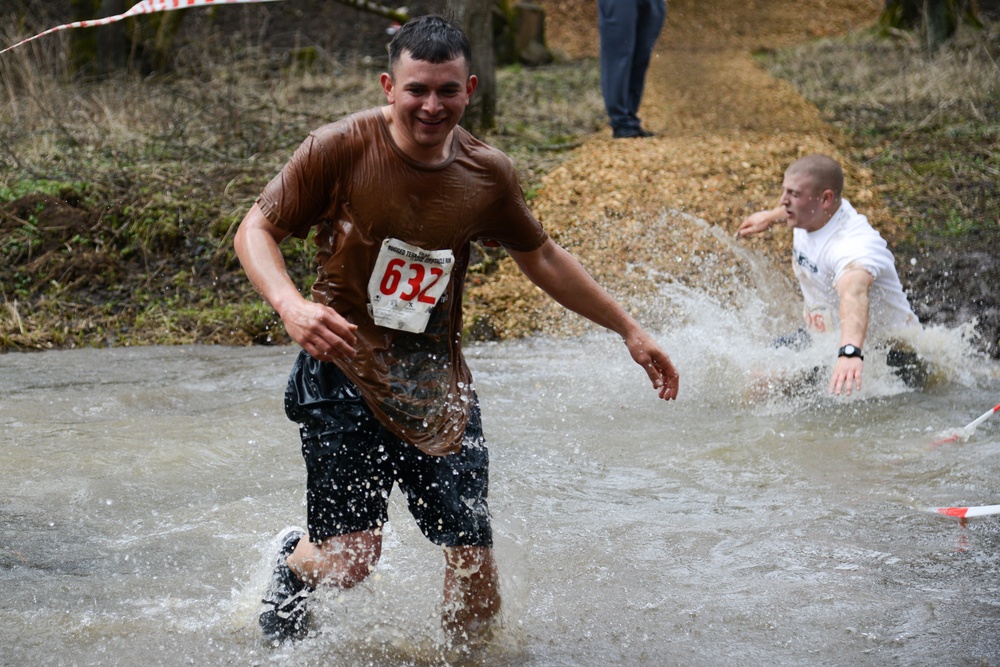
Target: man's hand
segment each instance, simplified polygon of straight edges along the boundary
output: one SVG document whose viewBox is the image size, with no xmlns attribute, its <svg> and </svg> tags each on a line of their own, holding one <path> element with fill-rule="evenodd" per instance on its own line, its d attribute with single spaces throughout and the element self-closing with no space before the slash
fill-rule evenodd
<svg viewBox="0 0 1000 667">
<path fill-rule="evenodd" d="M 829 391 L 834 394 L 839 395 L 843 393 L 849 396 L 856 390 L 860 391 L 862 384 L 862 379 L 863 361 L 857 357 L 839 357 L 834 369 L 832 378 L 829 387 Z"/>
<path fill-rule="evenodd" d="M 775 207 L 775 209 L 757 212 L 747 217 L 740 225 L 737 231 L 737 238 L 753 235 L 767 230 L 776 222 L 783 220 L 785 216 L 785 212 L 782 206 Z"/>
<path fill-rule="evenodd" d="M 355 326 L 330 307 L 305 299 L 289 276 L 279 249 L 280 243 L 289 236 L 288 232 L 274 225 L 266 218 L 258 205 L 254 204 L 241 223 L 234 238 L 234 246 L 241 263 L 251 282 L 257 290 L 279 314 L 288 334 L 308 353 L 318 360 L 329 361 L 335 358 L 349 358 L 355 355 Z"/>
<path fill-rule="evenodd" d="M 658 390 L 659 398 L 666 400 L 675 400 L 678 394 L 679 386 L 679 375 L 668 356 L 648 335 L 644 335 L 625 341 L 633 360 L 644 369 L 652 382 L 654 388 Z"/>
<path fill-rule="evenodd" d="M 355 345 L 357 341 L 354 332 L 358 326 L 350 323 L 332 308 L 315 302 L 303 299 L 288 307 L 281 315 L 287 332 L 308 354 L 321 361 L 330 361 L 336 358 L 350 358 L 356 355 Z"/>
</svg>

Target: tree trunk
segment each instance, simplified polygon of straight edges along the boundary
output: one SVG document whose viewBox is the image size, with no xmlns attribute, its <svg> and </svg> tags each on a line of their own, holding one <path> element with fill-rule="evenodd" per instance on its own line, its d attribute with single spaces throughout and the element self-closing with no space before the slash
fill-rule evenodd
<svg viewBox="0 0 1000 667">
<path fill-rule="evenodd" d="M 12 34 L 21 34 L 26 32 L 26 19 L 28 15 L 28 4 L 27 0 L 18 0 L 16 9 L 14 13 L 15 19 L 15 32 Z"/>
<path fill-rule="evenodd" d="M 879 22 L 886 28 L 907 30 L 920 29 L 923 33 L 928 51 L 933 52 L 954 35 L 961 19 L 974 24 L 980 23 L 972 0 L 887 0 Z"/>
<path fill-rule="evenodd" d="M 465 30 L 471 45 L 473 58 L 472 71 L 478 78 L 478 86 L 471 103 L 467 109 L 463 118 L 462 125 L 471 132 L 478 133 L 490 130 L 495 127 L 496 106 L 497 100 L 494 51 L 493 46 L 493 0 L 448 0 L 447 8 L 453 19 Z"/>
<path fill-rule="evenodd" d="M 96 42 L 92 31 L 74 30 L 69 36 L 69 70 L 75 74 L 84 73 L 89 73 L 95 61 L 96 49 Z M 96 6 L 94 0 L 71 0 L 71 16 L 73 21 L 82 21 L 92 19 Z"/>
<path fill-rule="evenodd" d="M 124 27 L 121 21 L 107 25 L 95 28 L 96 40 L 96 65 L 99 73 L 105 76 L 124 68 L 126 64 L 128 51 L 128 44 L 125 36 Z M 96 16 L 100 18 L 122 14 L 126 11 L 124 0 L 101 0 Z"/>
<path fill-rule="evenodd" d="M 958 23 L 956 3 L 950 0 L 923 0 L 924 32 L 928 51 L 934 52 L 946 41 L 952 36 L 957 28 Z"/>
<path fill-rule="evenodd" d="M 185 15 L 186 10 L 166 12 L 148 17 L 156 31 L 149 45 L 150 51 L 148 55 L 149 63 L 155 73 L 169 72 L 173 70 L 173 61 L 175 53 L 174 43 Z"/>
<path fill-rule="evenodd" d="M 907 30 L 920 26 L 923 6 L 923 0 L 886 0 L 884 9 L 879 22 L 886 27 Z"/>
<path fill-rule="evenodd" d="M 980 16 L 987 19 L 996 20 L 1000 19 L 1000 0 L 977 0 L 976 7 Z"/>
<path fill-rule="evenodd" d="M 545 15 L 544 8 L 536 4 L 524 2 L 518 2 L 514 9 L 514 53 L 519 61 L 529 66 L 536 66 L 550 61 L 551 57 L 545 45 L 544 24 Z"/>
</svg>

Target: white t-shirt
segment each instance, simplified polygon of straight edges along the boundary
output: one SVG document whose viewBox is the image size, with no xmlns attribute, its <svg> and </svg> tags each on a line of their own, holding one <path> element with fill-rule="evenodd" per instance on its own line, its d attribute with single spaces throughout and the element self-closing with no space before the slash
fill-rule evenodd
<svg viewBox="0 0 1000 667">
<path fill-rule="evenodd" d="M 815 232 L 795 229 L 793 235 L 793 267 L 804 297 L 804 315 L 807 327 L 813 333 L 838 332 L 840 328 L 839 313 L 839 295 L 835 286 L 849 265 L 864 268 L 874 277 L 874 283 L 870 293 L 868 339 L 884 339 L 892 331 L 921 325 L 912 310 L 895 269 L 894 258 L 886 243 L 864 216 L 859 214 L 845 198 L 841 206 L 827 224 Z"/>
</svg>

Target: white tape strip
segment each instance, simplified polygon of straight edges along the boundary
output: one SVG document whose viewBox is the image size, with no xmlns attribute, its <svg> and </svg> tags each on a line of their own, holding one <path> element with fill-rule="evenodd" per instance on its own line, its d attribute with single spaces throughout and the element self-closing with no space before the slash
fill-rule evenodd
<svg viewBox="0 0 1000 667">
<path fill-rule="evenodd" d="M 188 8 L 214 5 L 270 2 L 278 0 L 143 0 L 122 14 L 93 20 L 79 21 L 61 25 L 50 29 L 21 41 L 0 51 L 2 54 L 26 43 L 58 31 L 66 29 L 92 27 L 107 25 L 133 16 Z"/>
</svg>

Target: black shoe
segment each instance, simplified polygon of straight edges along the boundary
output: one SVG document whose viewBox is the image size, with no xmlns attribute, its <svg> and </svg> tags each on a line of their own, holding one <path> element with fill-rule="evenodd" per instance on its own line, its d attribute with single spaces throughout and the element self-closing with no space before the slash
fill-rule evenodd
<svg viewBox="0 0 1000 667">
<path fill-rule="evenodd" d="M 613 138 L 619 139 L 622 138 L 646 138 L 655 136 L 655 133 L 647 131 L 640 126 L 634 126 L 630 127 L 613 128 Z"/>
<path fill-rule="evenodd" d="M 311 589 L 292 572 L 287 563 L 287 558 L 294 550 L 304 533 L 300 528 L 287 528 L 278 536 L 279 548 L 271 581 L 262 599 L 263 606 L 260 612 L 258 620 L 265 639 L 270 642 L 280 642 L 290 639 L 301 639 L 307 632 L 307 614 L 306 601 Z"/>
</svg>

